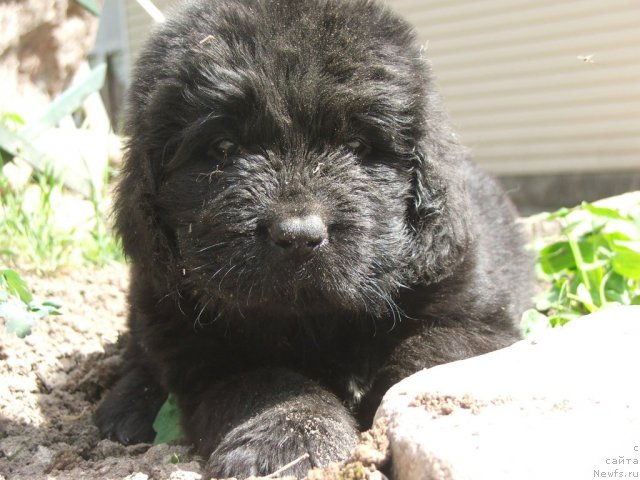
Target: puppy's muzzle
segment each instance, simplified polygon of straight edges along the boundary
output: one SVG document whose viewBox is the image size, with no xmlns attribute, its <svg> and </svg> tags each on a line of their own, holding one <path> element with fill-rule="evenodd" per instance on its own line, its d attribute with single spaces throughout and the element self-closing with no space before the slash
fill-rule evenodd
<svg viewBox="0 0 640 480">
<path fill-rule="evenodd" d="M 329 238 L 327 226 L 321 217 L 317 214 L 299 215 L 292 215 L 282 214 L 274 217 L 268 227 L 269 236 L 275 245 L 290 255 L 301 258 L 305 258 L 312 255 L 328 242 Z"/>
</svg>

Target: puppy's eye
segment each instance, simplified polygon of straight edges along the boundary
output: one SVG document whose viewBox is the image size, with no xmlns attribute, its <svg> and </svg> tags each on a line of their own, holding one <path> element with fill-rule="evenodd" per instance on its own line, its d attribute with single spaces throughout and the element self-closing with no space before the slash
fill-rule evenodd
<svg viewBox="0 0 640 480">
<path fill-rule="evenodd" d="M 240 148 L 233 140 L 225 138 L 225 139 L 218 140 L 211 144 L 208 151 L 209 156 L 219 159 L 224 159 L 239 152 Z"/>
<path fill-rule="evenodd" d="M 363 156 L 367 154 L 370 150 L 369 146 L 363 139 L 354 137 L 354 138 L 348 140 L 345 144 L 345 148 L 352 153 L 358 156 Z"/>
</svg>

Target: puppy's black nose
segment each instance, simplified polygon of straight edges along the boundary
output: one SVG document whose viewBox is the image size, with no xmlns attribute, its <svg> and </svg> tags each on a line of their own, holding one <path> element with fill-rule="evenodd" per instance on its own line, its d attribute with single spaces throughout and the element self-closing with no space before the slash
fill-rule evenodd
<svg viewBox="0 0 640 480">
<path fill-rule="evenodd" d="M 328 233 L 326 225 L 320 216 L 315 214 L 301 216 L 280 216 L 275 218 L 268 227 L 269 235 L 275 244 L 293 254 L 306 256 L 311 254 L 322 245 L 328 241 Z"/>
</svg>

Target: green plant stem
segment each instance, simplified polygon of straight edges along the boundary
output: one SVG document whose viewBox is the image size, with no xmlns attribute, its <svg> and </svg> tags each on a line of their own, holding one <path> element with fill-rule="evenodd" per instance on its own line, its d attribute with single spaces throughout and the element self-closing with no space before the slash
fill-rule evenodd
<svg viewBox="0 0 640 480">
<path fill-rule="evenodd" d="M 589 292 L 591 291 L 591 285 L 585 268 L 586 264 L 583 258 L 577 241 L 573 235 L 569 235 L 568 239 L 570 247 L 574 256 L 577 268 L 581 278 L 586 287 Z"/>
</svg>

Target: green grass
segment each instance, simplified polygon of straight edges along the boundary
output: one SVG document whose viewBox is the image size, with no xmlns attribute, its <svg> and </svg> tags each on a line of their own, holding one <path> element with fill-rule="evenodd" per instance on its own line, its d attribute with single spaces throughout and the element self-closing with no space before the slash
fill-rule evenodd
<svg viewBox="0 0 640 480">
<path fill-rule="evenodd" d="M 630 196 L 626 200 L 622 197 L 623 202 L 613 206 L 586 203 L 571 209 L 562 209 L 554 213 L 541 215 L 541 221 L 558 221 L 564 225 L 559 234 L 549 238 L 537 239 L 532 246 L 537 254 L 536 274 L 544 289 L 535 299 L 535 308 L 524 313 L 522 326 L 525 336 L 540 328 L 562 326 L 574 319 L 605 308 L 618 305 L 640 305 L 640 197 Z"/>
<path fill-rule="evenodd" d="M 61 184 L 48 172 L 35 176 L 32 185 L 38 187 L 30 190 L 31 196 L 35 201 L 29 209 L 27 205 L 27 188 L 18 190 L 14 189 L 5 175 L 0 173 L 0 213 L 3 220 L 0 224 L 0 244 L 5 245 L 1 252 L 4 262 L 15 265 L 19 263 L 31 265 L 38 270 L 47 271 L 55 270 L 58 266 L 68 262 L 72 241 L 73 231 L 63 231 L 56 227 L 52 212 L 53 208 L 52 201 L 61 190 Z"/>
<path fill-rule="evenodd" d="M 0 251 L 0 264 L 8 265 L 41 272 L 53 272 L 63 267 L 86 265 L 104 265 L 114 261 L 122 261 L 123 257 L 121 247 L 107 226 L 107 203 L 103 192 L 95 190 L 89 200 L 93 214 L 74 223 L 69 221 L 61 222 L 64 216 L 72 216 L 76 214 L 68 210 L 70 194 L 65 191 L 62 183 L 50 167 L 41 172 L 34 172 L 30 181 L 20 188 L 13 187 L 6 176 L 0 171 Z M 107 188 L 106 175 L 103 189 Z M 62 203 L 66 195 L 68 202 Z M 0 160 L 0 168 L 4 164 Z M 83 201 L 77 197 L 77 202 Z"/>
<path fill-rule="evenodd" d="M 86 264 L 101 265 L 123 260 L 123 253 L 120 245 L 108 227 L 107 214 L 108 209 L 107 194 L 111 172 L 108 168 L 104 170 L 101 185 L 92 185 L 89 198 L 85 199 L 78 194 L 74 195 L 68 190 L 54 168 L 55 159 L 42 162 L 43 168 L 33 169 L 22 159 L 13 157 L 0 147 L 0 265 L 18 267 L 23 270 L 35 270 L 39 272 L 53 272 L 61 268 Z M 36 124 L 37 128 L 46 128 L 46 121 L 57 123 L 60 115 L 77 109 L 88 91 L 99 88 L 99 83 L 95 85 L 91 77 L 78 98 L 78 88 L 74 87 L 53 102 L 45 119 Z M 24 119 L 18 113 L 4 112 L 0 114 L 0 124 L 10 134 L 22 131 L 26 128 Z M 20 171 L 32 173 L 26 182 L 19 178 L 25 174 L 15 174 Z M 13 167 L 14 174 L 10 176 L 5 166 Z"/>
</svg>

